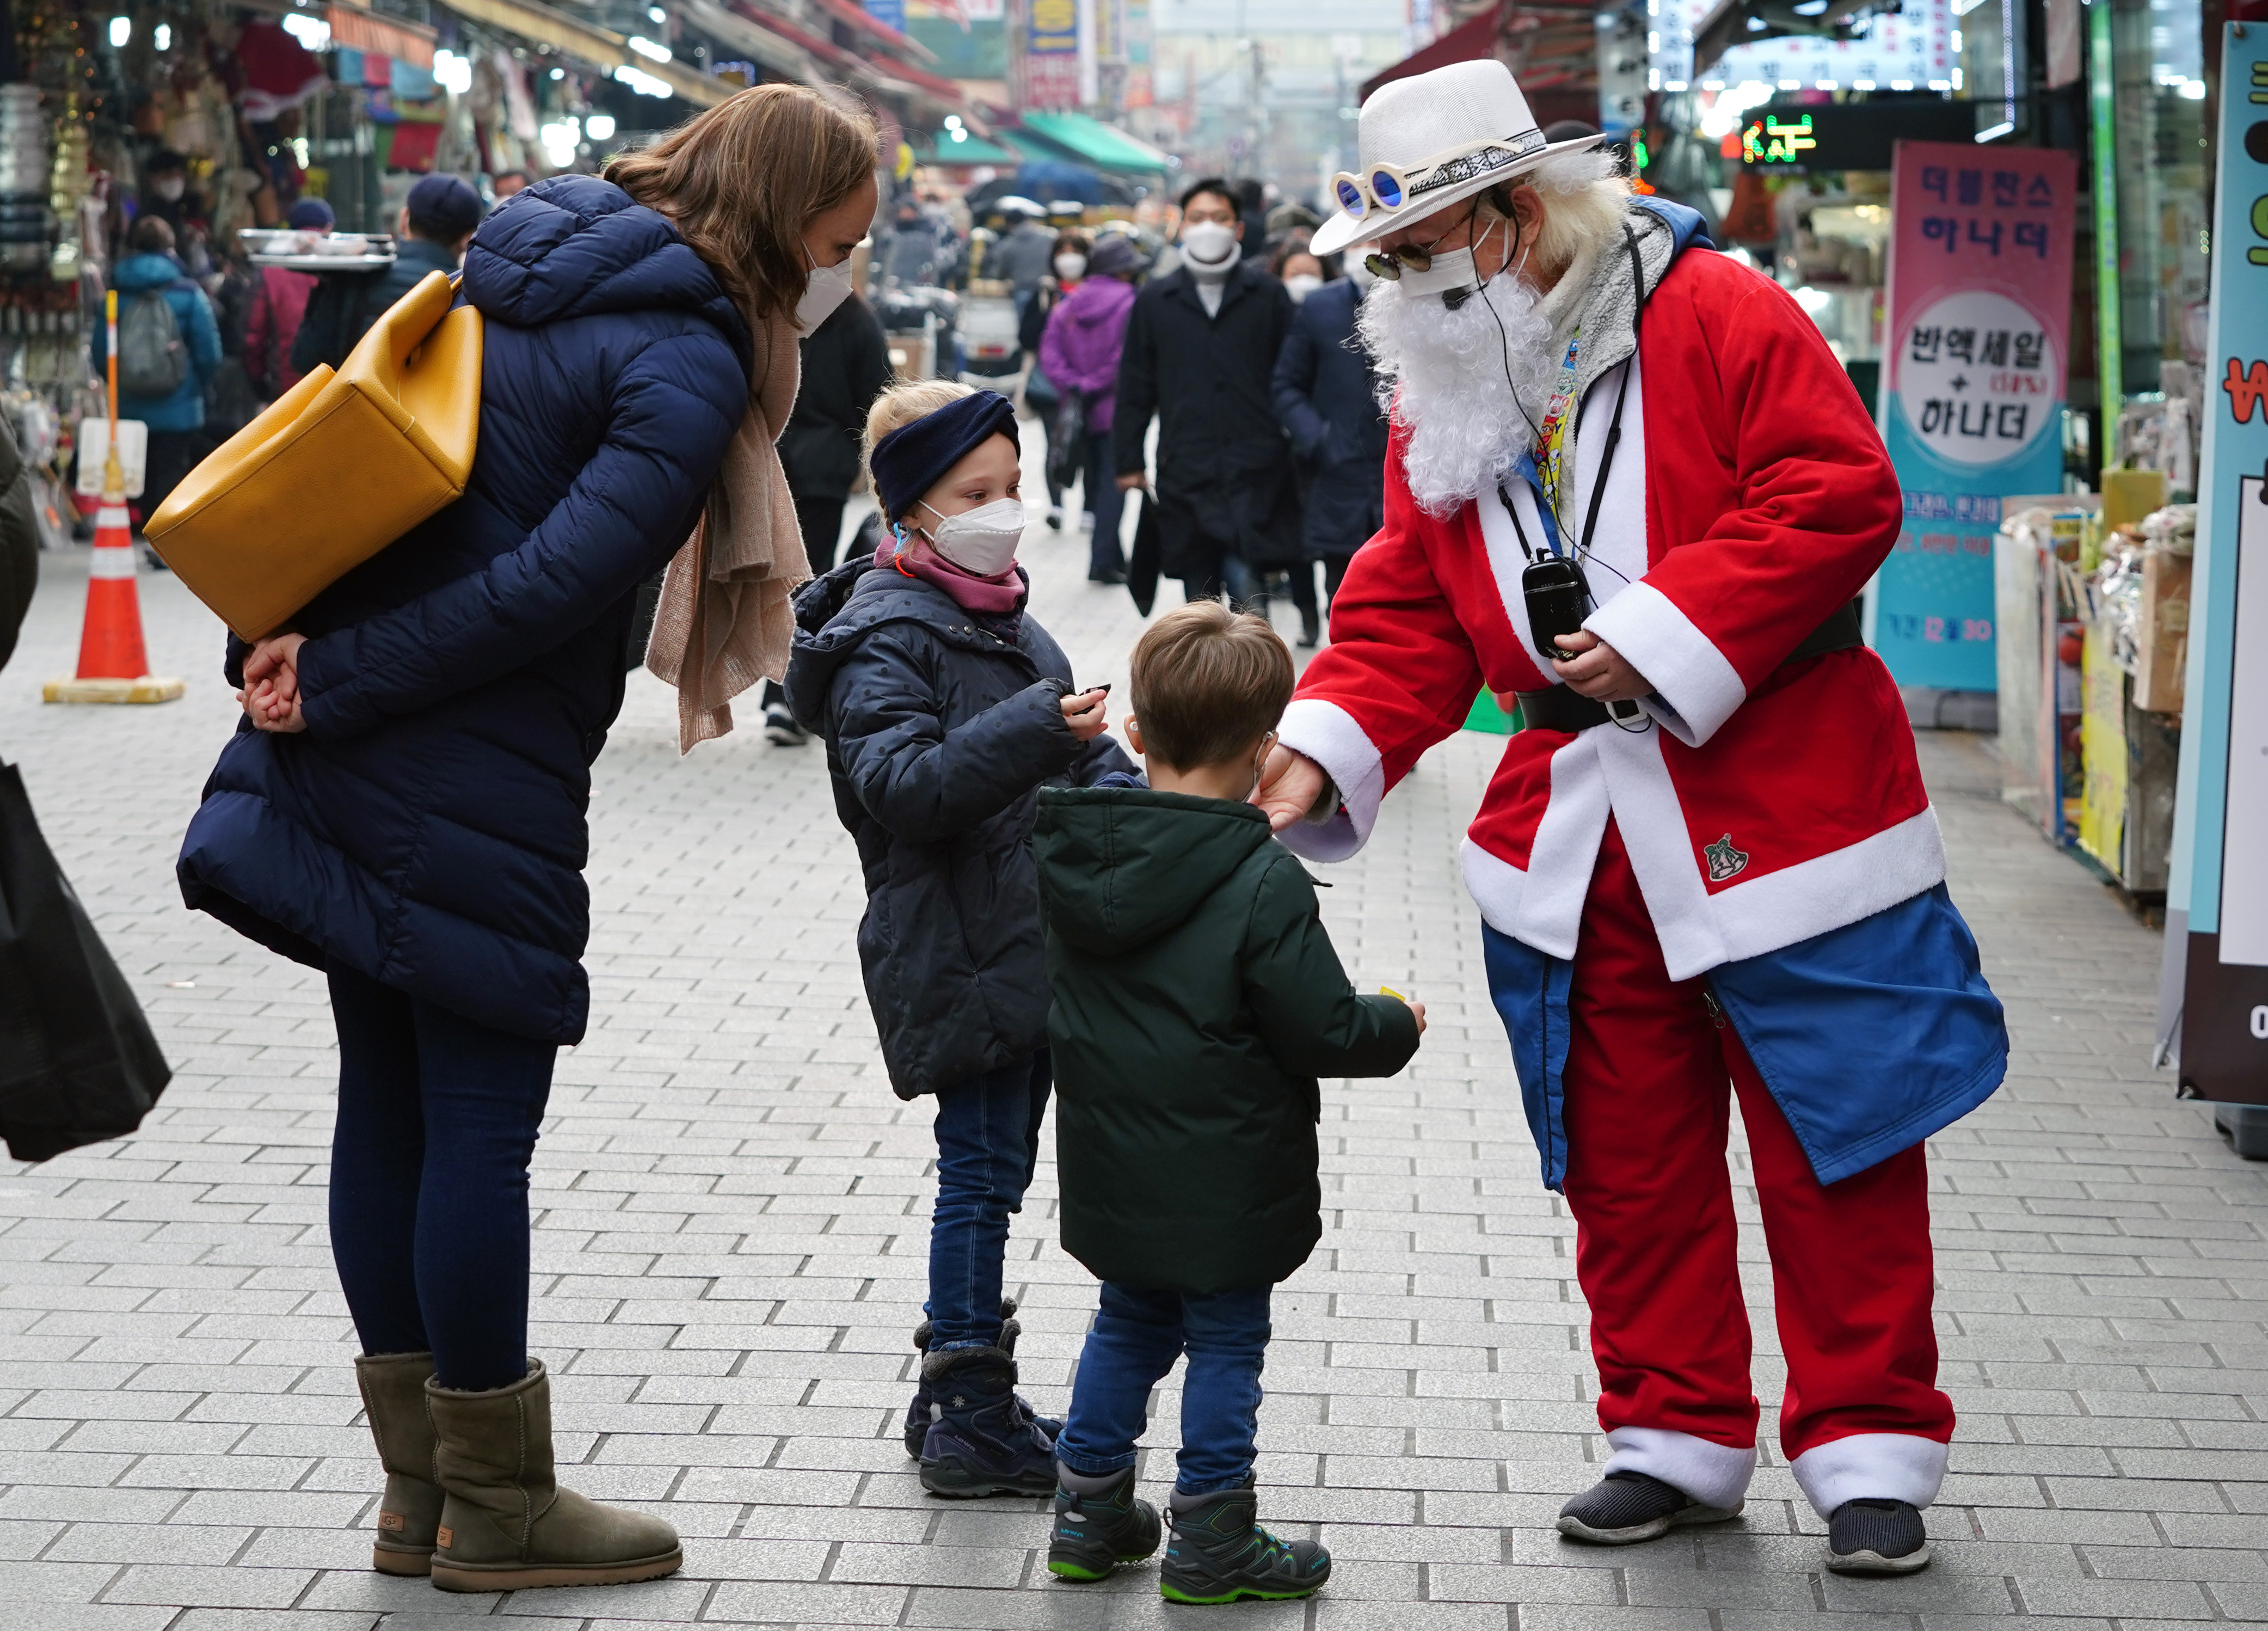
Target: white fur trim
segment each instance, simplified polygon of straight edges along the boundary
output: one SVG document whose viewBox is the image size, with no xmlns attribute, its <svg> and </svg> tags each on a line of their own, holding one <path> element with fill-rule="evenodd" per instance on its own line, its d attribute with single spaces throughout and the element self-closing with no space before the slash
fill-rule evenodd
<svg viewBox="0 0 2268 1631">
<path fill-rule="evenodd" d="M 1902 823 L 1843 848 L 1722 889 L 1710 902 L 1727 960 L 1739 960 L 1776 949 L 1854 922 L 1906 901 L 1943 882 L 1946 870 L 1942 837 L 1933 805 Z"/>
<path fill-rule="evenodd" d="M 1662 755 L 1659 729 L 1630 732 L 1610 726 L 1593 732 L 1617 823 L 1673 981 L 1690 978 L 1728 959 L 1690 842 L 1685 816 Z"/>
<path fill-rule="evenodd" d="M 1899 1500 L 1924 1508 L 1934 1502 L 1948 1468 L 1948 1445 L 1916 1435 L 1867 1432 L 1818 1444 L 1793 1459 L 1790 1469 L 1802 1491 L 1822 1519 L 1830 1517 L 1837 1509 L 1852 1499 Z"/>
<path fill-rule="evenodd" d="M 1327 862 L 1344 860 L 1357 852 L 1368 839 L 1385 790 L 1381 753 L 1352 716 L 1336 704 L 1319 698 L 1297 698 L 1286 709 L 1278 728 L 1279 743 L 1314 761 L 1331 777 L 1344 803 L 1341 812 L 1322 826 L 1296 823 L 1278 835 L 1285 846 L 1304 858 Z"/>
<path fill-rule="evenodd" d="M 1535 647 L 1530 630 L 1520 580 L 1527 562 L 1521 553 L 1512 516 L 1506 511 L 1498 493 L 1491 490 L 1476 500 L 1476 512 L 1503 609 L 1521 649 L 1538 668 L 1543 683 L 1552 683 L 1554 676 Z M 1540 518 L 1526 483 L 1510 479 L 1505 485 L 1520 511 L 1519 522 L 1532 547 L 1539 546 L 1543 536 Z"/>
<path fill-rule="evenodd" d="M 1731 663 L 1670 599 L 1642 579 L 1590 616 L 1584 625 L 1634 665 L 1668 704 L 1676 721 L 1675 727 L 1660 712 L 1656 716 L 1690 746 L 1699 748 L 1725 723 L 1745 698 L 1747 689 Z"/>
<path fill-rule="evenodd" d="M 1493 854 L 1468 837 L 1462 842 L 1459 859 L 1462 881 L 1487 925 L 1516 939 L 1528 875 L 1518 867 Z M 1572 958 L 1572 941 L 1564 947 L 1557 945 L 1537 947 L 1549 955 Z"/>
<path fill-rule="evenodd" d="M 1608 785 L 1600 765 L 1596 730 L 1589 730 L 1556 750 L 1550 761 L 1550 797 L 1532 840 L 1527 885 L 1521 898 L 1517 923 L 1506 931 L 1523 942 L 1556 957 L 1572 958 L 1583 910 L 1609 808 Z"/>
<path fill-rule="evenodd" d="M 1624 1471 L 1642 1472 L 1672 1485 L 1697 1502 L 1713 1508 L 1730 1509 L 1743 1500 L 1756 1464 L 1756 1447 L 1733 1448 L 1673 1429 L 1625 1426 L 1609 1432 L 1606 1436 L 1613 1450 L 1602 1475 Z"/>
</svg>

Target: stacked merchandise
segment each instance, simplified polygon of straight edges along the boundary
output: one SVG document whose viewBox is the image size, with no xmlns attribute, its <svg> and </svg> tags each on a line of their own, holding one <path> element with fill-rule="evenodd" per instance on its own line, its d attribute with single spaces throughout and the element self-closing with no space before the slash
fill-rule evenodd
<svg viewBox="0 0 2268 1631">
<path fill-rule="evenodd" d="M 2084 785 L 2080 757 L 2082 625 L 2080 619 L 2086 543 L 2095 525 L 2101 501 L 2089 494 L 2008 505 L 1996 540 L 1995 569 L 1999 723 L 2003 798 L 2031 818 L 2052 842 L 2071 843 Z"/>
<path fill-rule="evenodd" d="M 33 85 L 18 83 L 0 85 L 0 269 L 11 274 L 47 269 L 53 219 L 49 208 L 53 162 L 40 88 Z"/>
</svg>

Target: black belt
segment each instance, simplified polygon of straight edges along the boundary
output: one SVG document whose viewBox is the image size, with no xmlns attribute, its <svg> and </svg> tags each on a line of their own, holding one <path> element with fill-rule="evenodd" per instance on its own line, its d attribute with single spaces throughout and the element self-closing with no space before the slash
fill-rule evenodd
<svg viewBox="0 0 2268 1631">
<path fill-rule="evenodd" d="M 1612 717 L 1606 705 L 1578 694 L 1563 683 L 1538 690 L 1513 693 L 1520 708 L 1522 728 L 1541 728 L 1573 734 L 1599 724 L 1609 723 Z M 1859 601 L 1854 600 L 1837 608 L 1790 653 L 1784 664 L 1863 645 Z"/>
</svg>

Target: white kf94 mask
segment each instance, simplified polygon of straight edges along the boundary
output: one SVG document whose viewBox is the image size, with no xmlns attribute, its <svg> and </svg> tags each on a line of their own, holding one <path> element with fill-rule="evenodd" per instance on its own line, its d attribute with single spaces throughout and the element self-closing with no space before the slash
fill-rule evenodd
<svg viewBox="0 0 2268 1631">
<path fill-rule="evenodd" d="M 996 577 L 1012 566 L 1026 524 L 1025 506 L 1020 498 L 1005 498 L 951 516 L 942 516 L 925 503 L 922 506 L 939 520 L 929 530 L 933 548 L 952 563 L 979 577 Z"/>
</svg>

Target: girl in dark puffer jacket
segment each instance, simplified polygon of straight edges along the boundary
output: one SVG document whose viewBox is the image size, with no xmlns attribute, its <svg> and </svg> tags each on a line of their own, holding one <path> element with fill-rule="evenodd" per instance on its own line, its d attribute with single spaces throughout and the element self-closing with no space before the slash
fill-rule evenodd
<svg viewBox="0 0 2268 1631">
<path fill-rule="evenodd" d="M 1000 1297 L 1008 1222 L 1032 1177 L 1052 1079 L 1046 1028 L 1049 1004 L 1031 836 L 1042 785 L 1086 785 L 1131 764 L 1104 733 L 1104 693 L 1075 693 L 1064 653 L 1026 611 L 1029 583 L 1013 558 L 1024 527 L 1014 410 L 1005 397 L 941 380 L 886 391 L 867 417 L 868 462 L 890 532 L 875 557 L 850 561 L 801 592 L 787 698 L 801 725 L 826 741 L 838 815 L 857 842 L 870 899 L 858 937 L 865 980 L 894 1089 L 902 1099 L 936 1094 L 939 1191 L 932 1224 L 922 1381 L 908 1415 L 905 1438 L 927 1487 L 943 1495 L 1046 1494 L 1054 1490 L 1053 1427 L 1014 1395 L 1013 1325 Z"/>
</svg>

